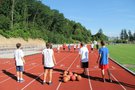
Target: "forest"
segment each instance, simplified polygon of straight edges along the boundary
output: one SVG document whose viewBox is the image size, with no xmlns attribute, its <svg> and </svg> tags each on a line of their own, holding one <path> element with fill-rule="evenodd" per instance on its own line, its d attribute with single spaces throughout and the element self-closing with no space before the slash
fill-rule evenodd
<svg viewBox="0 0 135 90">
<path fill-rule="evenodd" d="M 5 37 L 8 38 L 14 37 L 16 38 L 20 37 L 24 39 L 24 40 L 28 40 L 28 38 L 33 38 L 31 39 L 40 38 L 46 41 L 46 42 L 59 43 L 65 43 L 84 42 L 89 42 L 93 40 L 98 40 L 102 39 L 103 40 L 107 40 L 108 38 L 107 36 L 103 34 L 103 30 L 101 29 L 100 28 L 98 33 L 94 35 L 91 34 L 91 30 L 86 29 L 81 23 L 70 20 L 69 19 L 64 17 L 63 13 L 60 13 L 58 10 L 52 9 L 38 0 L 0 0 L 0 34 Z"/>
</svg>

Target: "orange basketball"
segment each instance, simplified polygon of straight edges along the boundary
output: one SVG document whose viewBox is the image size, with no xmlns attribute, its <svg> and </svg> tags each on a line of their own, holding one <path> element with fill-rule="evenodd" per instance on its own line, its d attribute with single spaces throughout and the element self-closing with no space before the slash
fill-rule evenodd
<svg viewBox="0 0 135 90">
<path fill-rule="evenodd" d="M 63 77 L 67 76 L 67 74 L 63 74 Z"/>
<path fill-rule="evenodd" d="M 72 76 L 74 74 L 71 72 L 69 72 L 69 75 Z"/>
<path fill-rule="evenodd" d="M 77 77 L 79 75 L 75 74 L 73 75 Z"/>
<path fill-rule="evenodd" d="M 70 75 L 65 76 L 69 79 L 67 80 L 70 80 Z"/>
<path fill-rule="evenodd" d="M 68 78 L 69 77 L 64 77 L 63 79 L 63 83 L 64 81 L 65 83 L 69 81 Z"/>
<path fill-rule="evenodd" d="M 71 78 L 72 81 L 75 81 L 76 80 L 76 76 L 74 75 L 72 75 Z"/>
<path fill-rule="evenodd" d="M 78 82 L 79 81 L 83 78 L 79 75 L 77 77 Z"/>
<path fill-rule="evenodd" d="M 67 72 L 65 69 L 64 74 L 68 74 L 68 70 Z"/>
</svg>

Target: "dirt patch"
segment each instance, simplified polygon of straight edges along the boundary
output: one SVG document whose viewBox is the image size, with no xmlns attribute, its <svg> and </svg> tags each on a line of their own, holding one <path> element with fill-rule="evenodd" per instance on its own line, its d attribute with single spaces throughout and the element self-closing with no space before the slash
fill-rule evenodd
<svg viewBox="0 0 135 90">
<path fill-rule="evenodd" d="M 28 39 L 28 41 L 23 40 L 25 39 L 19 38 L 6 38 L 0 35 L 0 47 L 4 46 L 7 47 L 13 47 L 17 44 L 15 43 L 19 43 L 18 42 L 22 44 L 22 46 L 32 45 L 33 46 L 43 46 L 41 47 L 45 46 L 45 41 L 41 39 Z"/>
<path fill-rule="evenodd" d="M 135 65 L 133 64 L 124 64 L 123 66 L 127 67 L 128 68 L 135 68 Z"/>
</svg>

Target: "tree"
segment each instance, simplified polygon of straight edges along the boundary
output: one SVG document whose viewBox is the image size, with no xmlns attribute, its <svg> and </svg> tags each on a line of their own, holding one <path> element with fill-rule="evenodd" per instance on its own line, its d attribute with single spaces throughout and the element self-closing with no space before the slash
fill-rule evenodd
<svg viewBox="0 0 135 90">
<path fill-rule="evenodd" d="M 129 35 L 129 41 L 133 41 L 133 36 L 131 31 L 130 29 L 128 33 Z"/>
<path fill-rule="evenodd" d="M 14 22 L 13 24 L 14 20 L 14 5 L 15 1 L 13 0 L 12 0 L 12 4 L 11 11 L 11 31 L 13 28 L 13 26 Z"/>
<path fill-rule="evenodd" d="M 123 33 L 124 35 L 124 40 L 128 40 L 128 35 L 126 30 L 125 28 L 123 32 L 125 33 Z"/>
<path fill-rule="evenodd" d="M 123 29 L 121 30 L 120 39 L 123 40 L 124 40 L 124 30 Z"/>
</svg>

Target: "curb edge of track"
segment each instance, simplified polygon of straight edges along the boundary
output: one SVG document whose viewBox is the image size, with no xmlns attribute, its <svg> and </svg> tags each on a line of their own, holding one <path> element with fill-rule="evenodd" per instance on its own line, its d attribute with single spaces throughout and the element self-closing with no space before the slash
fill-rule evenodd
<svg viewBox="0 0 135 90">
<path fill-rule="evenodd" d="M 109 58 L 109 59 L 124 69 L 130 73 L 135 76 L 135 73 L 124 66 L 116 61 L 114 60 L 116 59 Z"/>
</svg>

